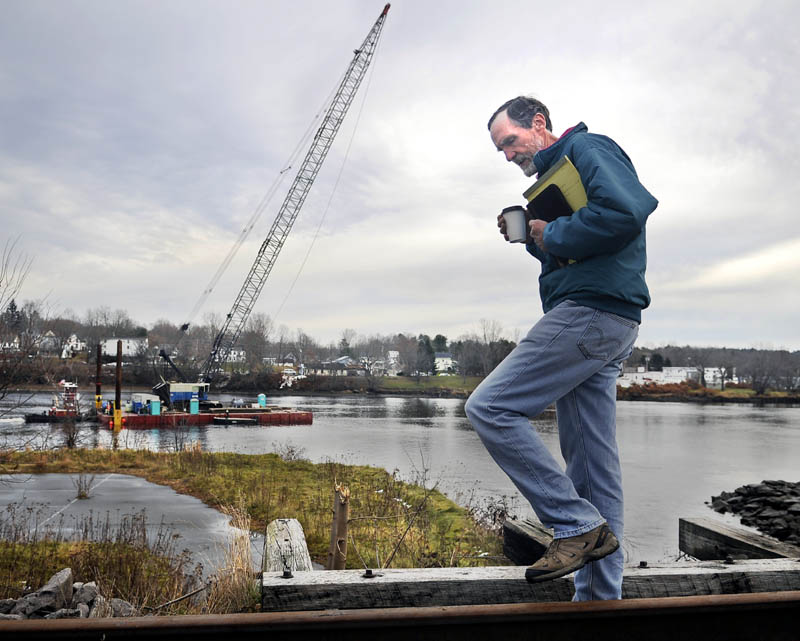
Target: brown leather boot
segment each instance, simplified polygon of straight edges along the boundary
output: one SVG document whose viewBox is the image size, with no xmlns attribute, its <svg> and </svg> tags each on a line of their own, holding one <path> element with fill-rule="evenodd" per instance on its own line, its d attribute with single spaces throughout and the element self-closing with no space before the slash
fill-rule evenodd
<svg viewBox="0 0 800 641">
<path fill-rule="evenodd" d="M 586 563 L 603 558 L 617 550 L 619 546 L 619 541 L 605 522 L 599 526 L 583 534 L 571 537 L 553 539 L 542 557 L 526 569 L 525 576 L 528 582 L 541 582 L 551 580 L 571 573 L 583 567 Z"/>
</svg>

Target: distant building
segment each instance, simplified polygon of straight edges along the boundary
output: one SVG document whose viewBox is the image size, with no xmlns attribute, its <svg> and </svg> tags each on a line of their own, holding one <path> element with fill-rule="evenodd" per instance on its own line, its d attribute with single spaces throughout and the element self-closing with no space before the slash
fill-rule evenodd
<svg viewBox="0 0 800 641">
<path fill-rule="evenodd" d="M 78 338 L 77 334 L 72 334 L 63 345 L 61 356 L 62 359 L 70 359 L 81 353 L 85 353 L 88 349 L 87 342 Z"/>
<path fill-rule="evenodd" d="M 660 371 L 646 371 L 645 367 L 641 366 L 634 369 L 626 369 L 623 373 L 617 380 L 617 385 L 624 388 L 632 385 L 671 384 L 680 383 L 692 380 L 699 381 L 699 372 L 696 367 L 665 367 Z"/>
<path fill-rule="evenodd" d="M 18 352 L 20 348 L 19 336 L 15 336 L 12 340 L 5 340 L 0 343 L 0 351 L 7 352 Z"/>
<path fill-rule="evenodd" d="M 704 369 L 704 377 L 706 387 L 722 388 L 723 376 L 726 383 L 739 383 L 735 368 L 728 370 L 724 370 L 718 367 L 708 367 Z"/>
<path fill-rule="evenodd" d="M 103 355 L 112 356 L 116 356 L 117 352 L 117 345 L 118 341 L 122 341 L 122 357 L 134 357 L 147 351 L 148 347 L 148 339 L 145 337 L 138 337 L 136 338 L 113 338 L 103 339 L 100 341 Z"/>
<path fill-rule="evenodd" d="M 312 374 L 326 376 L 367 376 L 367 368 L 351 357 L 349 356 L 342 356 L 334 360 L 306 365 L 305 372 L 308 376 Z"/>
<path fill-rule="evenodd" d="M 454 361 L 450 352 L 436 352 L 434 355 L 435 369 L 437 373 L 450 373 L 454 371 Z"/>
<path fill-rule="evenodd" d="M 47 353 L 58 352 L 60 342 L 52 330 L 48 330 L 36 340 L 36 345 L 39 351 Z"/>
</svg>

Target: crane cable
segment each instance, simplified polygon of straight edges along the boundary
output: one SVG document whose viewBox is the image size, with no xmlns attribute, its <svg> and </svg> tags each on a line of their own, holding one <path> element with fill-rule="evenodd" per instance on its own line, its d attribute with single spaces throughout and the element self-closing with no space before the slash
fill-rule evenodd
<svg viewBox="0 0 800 641">
<path fill-rule="evenodd" d="M 315 129 L 315 125 L 331 101 L 338 86 L 338 83 L 329 93 L 323 104 L 317 111 L 300 140 L 285 163 L 285 168 L 281 170 L 255 209 L 249 220 L 240 233 L 233 245 L 204 290 L 192 310 L 185 324 L 181 325 L 182 333 L 177 343 L 179 343 L 188 328 L 218 283 L 274 196 L 285 175 L 293 165 L 311 137 Z"/>
<path fill-rule="evenodd" d="M 362 113 L 369 91 L 376 64 L 377 55 L 380 48 L 380 42 L 379 40 L 372 57 L 372 61 L 361 101 L 354 125 L 352 134 L 349 141 L 338 173 L 328 200 L 318 225 L 310 243 L 308 249 L 288 290 L 280 305 L 272 318 L 274 324 L 289 298 L 305 266 L 322 227 L 341 179 L 358 127 Z"/>
</svg>

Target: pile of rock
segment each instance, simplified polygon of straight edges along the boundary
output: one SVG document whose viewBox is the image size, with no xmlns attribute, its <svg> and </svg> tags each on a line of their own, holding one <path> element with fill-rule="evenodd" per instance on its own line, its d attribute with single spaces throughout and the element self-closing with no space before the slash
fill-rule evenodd
<svg viewBox="0 0 800 641">
<path fill-rule="evenodd" d="M 718 512 L 723 513 L 730 512 L 740 516 L 742 525 L 755 527 L 764 533 L 791 544 L 800 545 L 800 482 L 794 483 L 777 480 L 766 480 L 759 484 L 744 485 L 731 492 L 723 492 L 718 496 L 712 496 L 711 507 Z"/>
<path fill-rule="evenodd" d="M 18 599 L 0 599 L 0 619 L 42 619 L 118 617 L 136 616 L 138 612 L 131 604 L 121 599 L 113 598 L 109 600 L 100 595 L 94 582 L 82 583 L 73 581 L 72 569 L 66 568 L 52 576 L 45 586 Z"/>
</svg>

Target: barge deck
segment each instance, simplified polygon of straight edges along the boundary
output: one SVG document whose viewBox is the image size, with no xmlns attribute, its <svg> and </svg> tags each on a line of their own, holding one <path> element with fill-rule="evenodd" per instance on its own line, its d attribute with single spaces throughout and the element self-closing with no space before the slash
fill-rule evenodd
<svg viewBox="0 0 800 641">
<path fill-rule="evenodd" d="M 278 406 L 269 406 L 264 408 L 230 408 L 218 409 L 196 413 L 176 411 L 168 411 L 158 415 L 127 413 L 122 413 L 122 428 L 127 429 L 142 429 L 175 428 L 190 426 L 244 424 L 259 425 L 309 425 L 313 423 L 313 412 Z M 100 418 L 109 428 L 113 430 L 113 417 L 105 415 Z"/>
</svg>

